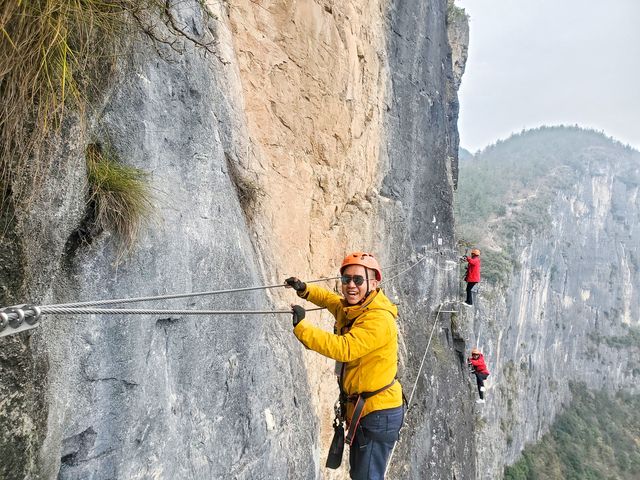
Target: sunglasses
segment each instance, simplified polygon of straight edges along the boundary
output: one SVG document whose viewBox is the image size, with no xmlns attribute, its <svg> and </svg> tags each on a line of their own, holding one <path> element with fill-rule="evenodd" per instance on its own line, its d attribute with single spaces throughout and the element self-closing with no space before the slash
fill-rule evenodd
<svg viewBox="0 0 640 480">
<path fill-rule="evenodd" d="M 352 275 L 354 276 L 346 275 L 342 275 L 340 278 L 341 282 L 343 285 L 347 285 L 352 281 L 357 286 L 361 286 L 365 282 L 365 278 L 363 276 L 359 275 Z"/>
</svg>

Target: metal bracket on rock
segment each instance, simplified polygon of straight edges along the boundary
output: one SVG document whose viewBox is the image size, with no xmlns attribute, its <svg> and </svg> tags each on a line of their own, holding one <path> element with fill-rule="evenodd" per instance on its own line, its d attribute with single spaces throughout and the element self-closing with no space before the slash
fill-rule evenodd
<svg viewBox="0 0 640 480">
<path fill-rule="evenodd" d="M 0 337 L 12 335 L 17 333 L 35 328 L 39 325 L 39 320 L 41 315 L 40 308 L 23 304 L 0 309 Z"/>
</svg>

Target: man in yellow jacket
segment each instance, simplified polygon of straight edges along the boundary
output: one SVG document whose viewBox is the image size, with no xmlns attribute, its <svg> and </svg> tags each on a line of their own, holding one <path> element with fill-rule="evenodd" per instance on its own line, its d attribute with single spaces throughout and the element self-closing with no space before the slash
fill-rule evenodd
<svg viewBox="0 0 640 480">
<path fill-rule="evenodd" d="M 355 252 L 345 257 L 340 268 L 343 297 L 315 285 L 307 285 L 295 277 L 288 278 L 285 283 L 296 290 L 299 296 L 329 311 L 336 319 L 333 333 L 326 332 L 312 325 L 305 318 L 305 310 L 297 304 L 293 306 L 294 335 L 308 348 L 342 363 L 339 382 L 346 404 L 345 420 L 348 426 L 347 441 L 350 445 L 350 475 L 352 479 L 363 480 L 383 479 L 388 459 L 394 444 L 397 440 L 404 415 L 401 384 L 396 380 L 397 369 L 398 337 L 396 322 L 397 308 L 384 294 L 378 286 L 382 278 L 381 268 L 373 255 L 362 252 Z"/>
</svg>

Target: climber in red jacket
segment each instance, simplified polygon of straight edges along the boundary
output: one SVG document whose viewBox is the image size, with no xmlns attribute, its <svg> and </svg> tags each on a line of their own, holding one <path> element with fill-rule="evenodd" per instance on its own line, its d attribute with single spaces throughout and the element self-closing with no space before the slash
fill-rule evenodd
<svg viewBox="0 0 640 480">
<path fill-rule="evenodd" d="M 484 381 L 490 375 L 486 365 L 483 354 L 476 348 L 473 348 L 471 352 L 471 357 L 468 359 L 468 363 L 476 377 L 477 384 L 479 395 L 479 399 L 475 402 L 480 403 L 485 403 L 484 396 L 485 387 L 484 386 Z"/>
<path fill-rule="evenodd" d="M 466 292 L 466 301 L 462 303 L 466 306 L 472 306 L 473 302 L 472 294 L 472 290 L 475 285 L 480 282 L 481 262 L 479 249 L 471 249 L 471 257 L 464 255 L 462 259 L 468 262 L 466 274 L 464 279 L 467 283 Z"/>
</svg>

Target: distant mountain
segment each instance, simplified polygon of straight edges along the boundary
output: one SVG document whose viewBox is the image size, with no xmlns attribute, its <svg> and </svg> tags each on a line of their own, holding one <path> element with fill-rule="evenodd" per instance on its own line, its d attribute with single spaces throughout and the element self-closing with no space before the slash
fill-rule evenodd
<svg viewBox="0 0 640 480">
<path fill-rule="evenodd" d="M 472 153 L 466 149 L 462 147 L 460 147 L 458 151 L 458 156 L 459 162 L 466 162 L 472 160 L 474 157 Z"/>
<path fill-rule="evenodd" d="M 500 270 L 505 271 L 510 244 L 514 234 L 545 230 L 550 224 L 549 206 L 559 191 L 570 191 L 589 168 L 598 171 L 598 162 L 619 162 L 618 175 L 625 183 L 640 184 L 637 161 L 631 161 L 632 157 L 638 159 L 638 152 L 596 131 L 576 127 L 554 126 L 528 130 L 499 141 L 472 156 L 473 161 L 461 161 L 456 201 L 457 234 L 462 244 L 475 245 L 487 248 L 496 255 L 494 264 L 503 264 Z"/>
<path fill-rule="evenodd" d="M 541 181 L 554 183 L 558 180 L 570 178 L 580 171 L 591 157 L 601 155 L 606 151 L 613 155 L 627 155 L 634 150 L 596 131 L 572 127 L 543 127 L 533 130 L 524 131 L 503 141 L 499 141 L 476 154 L 474 163 L 465 163 L 461 167 L 458 191 L 460 225 L 475 223 L 479 220 L 486 220 L 493 216 L 503 216 L 505 203 L 515 200 L 522 200 L 521 196 L 535 192 Z"/>
</svg>

